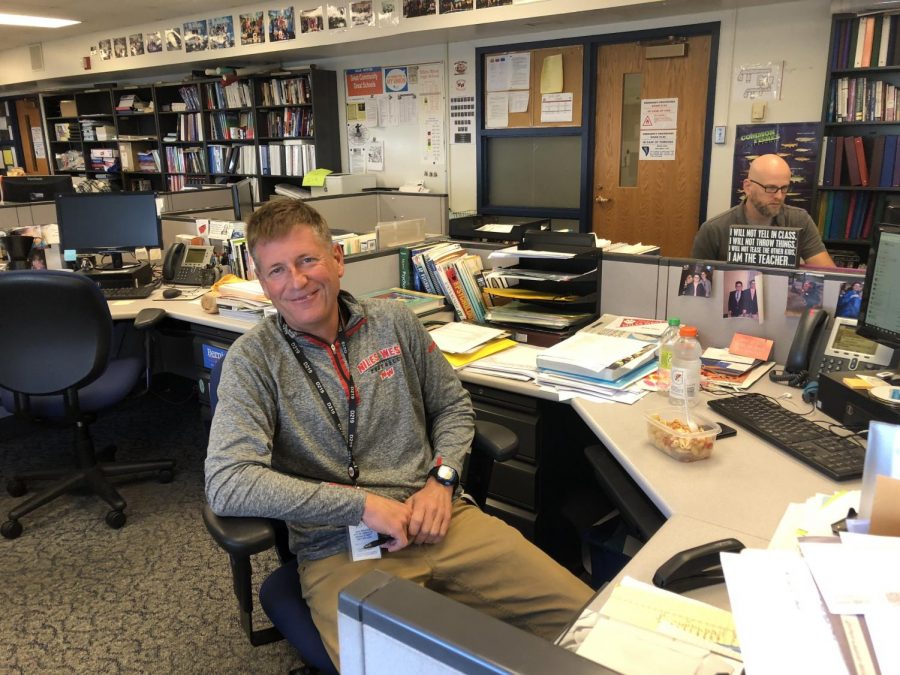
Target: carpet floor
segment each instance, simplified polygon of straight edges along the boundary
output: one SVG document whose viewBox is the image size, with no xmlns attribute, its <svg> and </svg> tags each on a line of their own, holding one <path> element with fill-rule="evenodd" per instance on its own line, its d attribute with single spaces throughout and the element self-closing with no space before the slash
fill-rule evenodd
<svg viewBox="0 0 900 675">
<path fill-rule="evenodd" d="M 148 479 L 117 484 L 127 504 L 127 524 L 113 531 L 103 521 L 109 507 L 100 498 L 84 495 L 66 495 L 22 518 L 23 534 L 15 540 L 0 539 L 0 672 L 28 674 L 83 673 L 285 673 L 301 665 L 297 654 L 285 641 L 253 648 L 240 629 L 227 556 L 211 540 L 202 521 L 203 471 L 207 434 L 195 396 L 170 391 L 142 396 L 101 417 L 91 428 L 98 448 L 115 441 L 118 460 L 172 458 L 177 460 L 175 480 L 167 485 Z M 0 419 L 0 480 L 3 484 L 18 471 L 59 466 L 70 460 L 71 430 L 9 431 Z M 278 564 L 273 551 L 255 559 L 257 581 Z M 18 501 L 2 490 L 0 497 L 1 519 Z M 269 625 L 260 610 L 253 620 Z"/>
</svg>

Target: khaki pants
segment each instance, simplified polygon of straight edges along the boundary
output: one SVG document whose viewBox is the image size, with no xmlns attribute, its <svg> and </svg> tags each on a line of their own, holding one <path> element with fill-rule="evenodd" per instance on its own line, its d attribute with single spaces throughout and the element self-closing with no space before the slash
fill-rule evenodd
<svg viewBox="0 0 900 675">
<path fill-rule="evenodd" d="M 592 596 L 592 590 L 528 541 L 515 529 L 469 504 L 455 500 L 449 533 L 441 543 L 433 545 L 412 545 L 395 553 L 384 553 L 382 559 L 353 562 L 348 553 L 299 564 L 299 571 L 303 593 L 326 648 L 334 663 L 339 664 L 337 625 L 338 593 L 346 586 L 374 568 L 422 585 L 464 604 L 549 640 L 555 639 L 577 615 Z"/>
</svg>

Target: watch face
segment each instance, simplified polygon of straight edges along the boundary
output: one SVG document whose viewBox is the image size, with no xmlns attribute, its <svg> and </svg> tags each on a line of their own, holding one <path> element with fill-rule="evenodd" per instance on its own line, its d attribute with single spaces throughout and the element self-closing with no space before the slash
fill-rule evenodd
<svg viewBox="0 0 900 675">
<path fill-rule="evenodd" d="M 446 465 L 441 465 L 437 471 L 437 477 L 444 481 L 450 481 L 455 480 L 456 474 L 454 469 Z"/>
</svg>

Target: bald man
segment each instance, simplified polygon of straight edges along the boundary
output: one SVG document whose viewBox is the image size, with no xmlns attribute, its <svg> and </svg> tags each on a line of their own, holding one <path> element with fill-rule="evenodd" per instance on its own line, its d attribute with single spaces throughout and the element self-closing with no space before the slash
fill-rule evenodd
<svg viewBox="0 0 900 675">
<path fill-rule="evenodd" d="M 734 225 L 800 227 L 798 253 L 805 263 L 815 266 L 835 266 L 823 243 L 814 222 L 805 210 L 784 204 L 786 193 L 790 187 L 791 170 L 787 163 L 778 155 L 771 154 L 758 157 L 750 165 L 748 176 L 743 182 L 744 202 L 702 224 L 694 240 L 692 252 L 692 258 L 711 260 L 726 260 L 730 227 Z"/>
</svg>

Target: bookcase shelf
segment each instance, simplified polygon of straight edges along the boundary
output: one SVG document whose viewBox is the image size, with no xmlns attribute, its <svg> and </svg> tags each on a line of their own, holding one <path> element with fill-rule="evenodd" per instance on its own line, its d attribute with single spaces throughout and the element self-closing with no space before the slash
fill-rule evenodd
<svg viewBox="0 0 900 675">
<path fill-rule="evenodd" d="M 301 183 L 304 172 L 313 168 L 341 169 L 337 80 L 335 72 L 313 68 L 243 77 L 229 83 L 214 79 L 42 94 L 51 150 L 62 151 L 79 150 L 89 164 L 90 149 L 117 149 L 122 158 L 120 189 L 180 189 L 185 185 L 227 181 L 247 177 L 255 178 L 258 201 L 269 199 L 277 183 Z M 78 124 L 87 119 L 115 126 L 114 138 L 109 141 L 56 140 L 54 124 Z M 167 149 L 182 153 L 189 148 L 198 148 L 195 158 L 205 166 L 202 172 L 186 172 L 168 162 Z M 294 127 L 304 135 L 271 136 L 270 122 L 278 120 L 284 125 L 289 110 L 292 123 L 302 117 L 302 124 Z M 138 170 L 139 158 L 156 163 L 158 170 Z M 277 172 L 271 175 L 273 153 L 278 155 Z M 78 110 L 69 108 L 65 101 L 74 101 Z M 278 103 L 272 103 L 273 92 L 278 92 Z M 66 173 L 91 173 L 78 169 Z M 290 147 L 304 145 L 302 151 Z M 286 165 L 296 170 L 285 172 Z"/>
<path fill-rule="evenodd" d="M 833 15 L 822 114 L 824 137 L 815 216 L 824 240 L 833 257 L 852 256 L 862 265 L 866 262 L 869 242 L 874 226 L 883 221 L 887 208 L 900 205 L 900 48 L 900 17 L 889 14 L 874 14 L 861 17 L 849 14 Z"/>
</svg>

